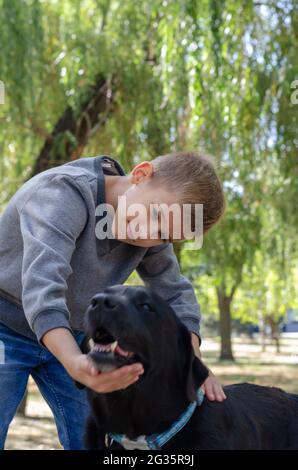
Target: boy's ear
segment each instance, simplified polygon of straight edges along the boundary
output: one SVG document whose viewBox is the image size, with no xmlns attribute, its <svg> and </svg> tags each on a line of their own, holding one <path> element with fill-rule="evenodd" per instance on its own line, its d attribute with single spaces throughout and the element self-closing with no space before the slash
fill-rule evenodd
<svg viewBox="0 0 298 470">
<path fill-rule="evenodd" d="M 131 176 L 131 180 L 132 184 L 136 184 L 143 180 L 143 179 L 147 179 L 150 178 L 153 173 L 153 165 L 151 161 L 143 161 L 136 165 L 135 165 L 130 174 Z"/>
</svg>

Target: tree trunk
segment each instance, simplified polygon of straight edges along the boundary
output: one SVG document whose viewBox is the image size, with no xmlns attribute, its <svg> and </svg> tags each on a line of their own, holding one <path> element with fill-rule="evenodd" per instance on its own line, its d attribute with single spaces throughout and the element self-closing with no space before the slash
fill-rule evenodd
<svg viewBox="0 0 298 470">
<path fill-rule="evenodd" d="M 259 317 L 259 327 L 261 346 L 261 351 L 264 352 L 266 351 L 266 333 L 265 318 L 262 312 Z"/>
<path fill-rule="evenodd" d="M 221 347 L 220 360 L 229 360 L 234 361 L 232 350 L 231 333 L 231 313 L 230 308 L 232 297 L 225 294 L 225 290 L 221 288 L 217 288 L 217 293 L 218 303 L 220 314 L 220 325 Z"/>
<path fill-rule="evenodd" d="M 280 354 L 281 350 L 280 349 L 280 341 L 279 336 L 274 336 L 273 339 L 274 343 L 275 341 L 276 349 L 276 353 L 279 354 Z"/>
<path fill-rule="evenodd" d="M 112 89 L 115 85 L 115 81 L 109 80 L 104 77 L 100 76 L 93 87 L 86 91 L 86 97 L 77 111 L 68 106 L 56 123 L 52 132 L 46 140 L 40 153 L 36 160 L 32 173 L 30 177 L 49 168 L 63 164 L 81 157 L 83 151 L 90 137 L 97 129 L 100 125 L 104 125 L 110 113 L 114 109 L 114 105 Z"/>
<path fill-rule="evenodd" d="M 275 316 L 269 316 L 268 318 L 268 322 L 270 326 L 271 332 L 271 339 L 275 342 L 276 348 L 276 353 L 279 354 L 280 352 L 280 339 L 279 322 L 273 317 Z"/>
</svg>

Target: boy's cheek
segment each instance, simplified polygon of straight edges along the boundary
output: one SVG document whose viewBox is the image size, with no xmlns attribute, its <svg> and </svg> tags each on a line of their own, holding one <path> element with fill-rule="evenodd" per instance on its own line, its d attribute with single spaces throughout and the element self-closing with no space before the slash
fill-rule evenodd
<svg viewBox="0 0 298 470">
<path fill-rule="evenodd" d="M 113 219 L 111 226 L 111 230 L 112 236 L 116 239 L 124 239 L 124 240 L 128 238 L 127 231 L 127 223 L 125 218 L 123 219 L 116 214 L 114 218 Z"/>
</svg>

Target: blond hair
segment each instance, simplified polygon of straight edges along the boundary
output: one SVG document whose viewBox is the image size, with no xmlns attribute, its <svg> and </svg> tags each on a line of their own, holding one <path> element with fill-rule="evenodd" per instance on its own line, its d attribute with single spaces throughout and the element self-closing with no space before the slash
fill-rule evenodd
<svg viewBox="0 0 298 470">
<path fill-rule="evenodd" d="M 225 210 L 225 204 L 222 186 L 219 178 L 216 172 L 215 165 L 212 157 L 204 155 L 194 151 L 185 151 L 158 156 L 152 160 L 153 168 L 154 169 L 152 183 L 161 184 L 171 191 L 177 193 L 180 204 L 191 204 L 192 225 L 194 224 L 195 216 L 195 204 L 203 204 L 203 232 L 204 234 L 214 225 L 219 221 Z M 194 225 L 191 229 L 194 230 Z"/>
</svg>

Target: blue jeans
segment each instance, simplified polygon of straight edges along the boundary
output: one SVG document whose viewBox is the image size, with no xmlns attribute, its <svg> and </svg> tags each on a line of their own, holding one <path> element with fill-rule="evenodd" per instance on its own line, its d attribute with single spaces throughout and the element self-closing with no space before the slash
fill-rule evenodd
<svg viewBox="0 0 298 470">
<path fill-rule="evenodd" d="M 71 450 L 79 450 L 84 449 L 83 438 L 86 419 L 88 415 L 89 407 L 85 389 L 81 390 L 76 387 L 73 380 L 68 374 L 64 368 L 51 353 L 37 342 L 17 333 L 0 323 L 0 449 L 3 449 L 9 425 L 13 418 L 25 392 L 29 376 L 32 376 L 43 396 L 52 410 L 56 423 L 59 439 L 64 449 Z M 80 332 L 75 334 L 76 340 L 79 345 L 84 335 Z"/>
</svg>

